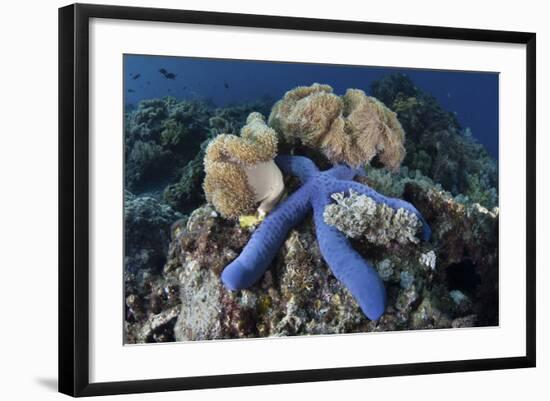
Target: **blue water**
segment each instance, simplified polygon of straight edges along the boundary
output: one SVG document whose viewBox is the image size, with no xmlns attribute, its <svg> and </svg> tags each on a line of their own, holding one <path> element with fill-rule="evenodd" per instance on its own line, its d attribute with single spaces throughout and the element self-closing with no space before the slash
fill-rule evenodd
<svg viewBox="0 0 550 401">
<path fill-rule="evenodd" d="M 387 74 L 397 72 L 407 74 L 418 87 L 433 95 L 445 109 L 456 114 L 461 126 L 470 128 L 474 137 L 485 146 L 491 155 L 498 160 L 498 108 L 499 88 L 498 73 L 443 71 L 373 67 L 283 63 L 154 56 L 126 55 L 124 59 L 124 72 L 125 104 L 135 104 L 143 99 L 168 96 L 173 96 L 179 99 L 210 99 L 218 106 L 257 100 L 266 95 L 277 101 L 288 90 L 300 85 L 308 85 L 317 82 L 331 85 L 337 94 L 343 94 L 347 88 L 360 88 L 369 94 L 371 83 Z M 158 72 L 162 68 L 166 70 L 165 74 Z M 170 74 L 175 74 L 174 79 L 169 79 Z"/>
</svg>

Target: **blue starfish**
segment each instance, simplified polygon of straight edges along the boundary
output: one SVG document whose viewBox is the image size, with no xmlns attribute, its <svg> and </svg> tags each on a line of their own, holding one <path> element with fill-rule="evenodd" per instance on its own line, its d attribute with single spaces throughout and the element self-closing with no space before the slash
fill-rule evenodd
<svg viewBox="0 0 550 401">
<path fill-rule="evenodd" d="M 345 235 L 335 228 L 326 224 L 323 218 L 324 207 L 331 202 L 331 193 L 344 192 L 351 190 L 369 197 L 378 203 L 382 203 L 396 210 L 402 208 L 416 215 L 423 225 L 422 238 L 427 241 L 430 237 L 431 231 L 427 223 L 415 207 L 406 201 L 383 196 L 366 185 L 353 181 L 353 178 L 361 172 L 346 165 L 337 165 L 328 170 L 321 172 L 310 159 L 300 156 L 278 156 L 275 161 L 284 173 L 298 177 L 303 185 L 275 208 L 259 226 L 239 256 L 224 269 L 221 277 L 224 284 L 229 290 L 237 290 L 250 287 L 260 279 L 276 255 L 291 228 L 301 222 L 312 207 L 317 237 L 322 255 L 337 279 L 345 285 L 357 301 L 365 315 L 372 320 L 379 319 L 384 312 L 386 304 L 386 293 L 383 283 L 375 269 L 354 250 Z"/>
</svg>

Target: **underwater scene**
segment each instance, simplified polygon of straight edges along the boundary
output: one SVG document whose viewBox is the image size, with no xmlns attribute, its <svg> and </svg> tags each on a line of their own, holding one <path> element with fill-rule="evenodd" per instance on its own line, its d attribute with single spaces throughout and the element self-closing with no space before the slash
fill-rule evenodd
<svg viewBox="0 0 550 401">
<path fill-rule="evenodd" d="M 378 67 L 134 55 L 124 55 L 124 344 L 356 333 L 493 326 L 499 325 L 498 202 L 499 73 L 386 68 Z"/>
</svg>

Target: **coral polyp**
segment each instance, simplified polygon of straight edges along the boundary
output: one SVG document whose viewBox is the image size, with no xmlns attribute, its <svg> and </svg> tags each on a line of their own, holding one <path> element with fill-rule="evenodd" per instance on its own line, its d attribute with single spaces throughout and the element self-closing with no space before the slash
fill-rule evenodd
<svg viewBox="0 0 550 401">
<path fill-rule="evenodd" d="M 317 238 L 321 253 L 336 278 L 344 284 L 355 298 L 365 315 L 372 320 L 380 319 L 386 307 L 386 294 L 384 285 L 378 273 L 360 254 L 355 251 L 344 233 L 325 222 L 324 215 L 325 208 L 331 204 L 331 195 L 336 192 L 347 192 L 351 190 L 400 213 L 405 212 L 416 217 L 422 224 L 422 239 L 429 240 L 431 233 L 430 228 L 418 210 L 411 204 L 402 200 L 383 196 L 366 185 L 352 181 L 359 171 L 346 165 L 337 165 L 326 171 L 320 171 L 310 159 L 302 156 L 278 156 L 275 161 L 284 173 L 298 177 L 303 185 L 276 207 L 259 226 L 239 256 L 224 269 L 221 277 L 225 286 L 231 290 L 245 289 L 256 283 L 266 271 L 286 238 L 290 229 L 301 222 L 312 208 Z"/>
</svg>

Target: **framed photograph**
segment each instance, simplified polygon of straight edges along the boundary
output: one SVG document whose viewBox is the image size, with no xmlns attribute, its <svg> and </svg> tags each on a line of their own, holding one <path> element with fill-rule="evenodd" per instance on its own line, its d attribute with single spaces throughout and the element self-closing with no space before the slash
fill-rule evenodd
<svg viewBox="0 0 550 401">
<path fill-rule="evenodd" d="M 84 396 L 531 367 L 535 366 L 535 33 L 176 10 L 76 4 L 59 9 L 59 391 L 74 396 Z"/>
</svg>

